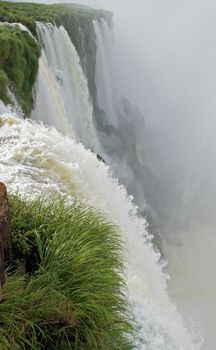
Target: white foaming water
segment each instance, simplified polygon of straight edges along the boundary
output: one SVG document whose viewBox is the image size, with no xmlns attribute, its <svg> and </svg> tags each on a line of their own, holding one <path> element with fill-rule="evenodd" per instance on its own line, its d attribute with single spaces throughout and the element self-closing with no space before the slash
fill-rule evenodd
<svg viewBox="0 0 216 350">
<path fill-rule="evenodd" d="M 0 115 L 4 115 L 3 114 L 8 112 L 8 109 L 0 99 Z"/>
<path fill-rule="evenodd" d="M 13 113 L 20 116 L 21 117 L 23 116 L 22 111 L 18 103 L 14 94 L 8 89 L 8 95 L 10 99 L 12 104 L 5 106 L 3 102 L 0 99 L 0 116 L 4 113 L 9 113 L 13 114 Z"/>
<path fill-rule="evenodd" d="M 31 35 L 32 35 L 28 29 L 21 23 L 17 22 L 18 23 L 1 22 L 0 21 L 0 26 L 5 26 L 5 25 L 13 27 L 17 28 L 16 27 L 23 31 L 28 32 L 30 36 Z"/>
<path fill-rule="evenodd" d="M 35 108 L 32 114 L 32 119 L 40 120 L 49 125 L 54 125 L 57 129 L 65 134 L 69 134 L 70 129 L 73 127 L 76 139 L 82 142 L 85 141 L 85 145 L 93 149 L 97 149 L 97 143 L 94 128 L 92 114 L 92 106 L 89 95 L 87 82 L 81 67 L 79 57 L 73 44 L 63 26 L 57 27 L 49 23 L 44 24 L 37 22 L 37 28 L 38 34 L 44 46 L 44 49 L 39 64 L 39 70 L 36 94 L 36 101 Z"/>
<path fill-rule="evenodd" d="M 24 196 L 34 197 L 39 195 L 66 194 L 88 203 L 104 213 L 111 221 L 117 224 L 127 244 L 128 252 L 127 258 L 126 275 L 129 302 L 139 326 L 142 340 L 137 345 L 137 349 L 147 350 L 188 350 L 199 349 L 199 345 L 192 342 L 191 337 L 186 328 L 174 305 L 170 302 L 166 289 L 166 280 L 163 274 L 158 254 L 154 251 L 148 239 L 145 220 L 137 218 L 136 210 L 124 187 L 118 185 L 117 180 L 113 178 L 110 169 L 82 146 L 69 138 L 60 134 L 56 131 L 29 121 L 16 118 L 5 113 L 2 117 L 2 127 L 0 127 L 0 141 L 1 145 L 0 160 L 0 179 L 6 183 L 10 192 L 18 191 Z"/>
</svg>

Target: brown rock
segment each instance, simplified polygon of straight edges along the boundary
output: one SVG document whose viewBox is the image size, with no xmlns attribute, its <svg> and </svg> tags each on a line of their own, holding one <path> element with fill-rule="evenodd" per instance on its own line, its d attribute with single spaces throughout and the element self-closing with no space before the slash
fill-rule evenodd
<svg viewBox="0 0 216 350">
<path fill-rule="evenodd" d="M 0 301 L 2 298 L 2 292 L 1 288 L 4 284 L 5 282 L 4 263 L 9 261 L 10 259 L 11 243 L 11 233 L 8 218 L 8 202 L 7 191 L 6 186 L 2 183 L 0 181 Z"/>
</svg>

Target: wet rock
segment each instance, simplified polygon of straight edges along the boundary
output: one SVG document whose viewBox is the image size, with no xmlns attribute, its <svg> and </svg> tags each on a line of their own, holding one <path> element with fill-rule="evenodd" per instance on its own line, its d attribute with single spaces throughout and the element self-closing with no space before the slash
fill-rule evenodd
<svg viewBox="0 0 216 350">
<path fill-rule="evenodd" d="M 1 289 L 5 282 L 4 264 L 10 261 L 11 255 L 11 234 L 9 222 L 8 217 L 8 202 L 7 191 L 6 186 L 2 183 L 0 181 L 0 301 L 2 298 L 2 293 Z"/>
<path fill-rule="evenodd" d="M 96 155 L 98 160 L 101 161 L 106 164 L 105 160 L 99 155 L 101 154 L 98 154 Z"/>
</svg>

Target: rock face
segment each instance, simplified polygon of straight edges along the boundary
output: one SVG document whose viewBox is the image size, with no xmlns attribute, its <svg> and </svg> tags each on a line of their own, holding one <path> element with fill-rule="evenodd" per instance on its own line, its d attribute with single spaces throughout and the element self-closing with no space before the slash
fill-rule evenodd
<svg viewBox="0 0 216 350">
<path fill-rule="evenodd" d="M 4 267 L 4 263 L 10 260 L 11 240 L 11 233 L 8 218 L 8 204 L 7 191 L 6 186 L 2 183 L 0 181 L 0 301 L 2 298 L 2 286 L 4 285 L 5 281 Z"/>
</svg>

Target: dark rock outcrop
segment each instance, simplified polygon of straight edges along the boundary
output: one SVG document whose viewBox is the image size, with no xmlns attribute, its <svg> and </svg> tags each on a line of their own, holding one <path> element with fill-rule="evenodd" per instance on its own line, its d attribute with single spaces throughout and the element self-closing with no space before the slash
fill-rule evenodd
<svg viewBox="0 0 216 350">
<path fill-rule="evenodd" d="M 10 227 L 8 219 L 8 202 L 7 191 L 6 186 L 2 183 L 0 181 L 0 301 L 2 298 L 2 291 L 1 289 L 5 282 L 4 264 L 10 261 L 11 251 L 11 234 Z"/>
</svg>

